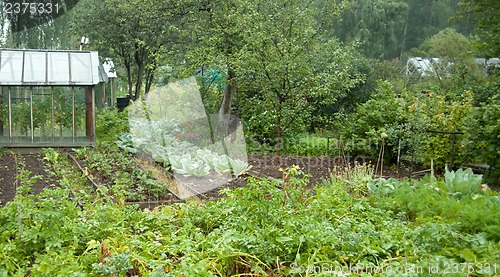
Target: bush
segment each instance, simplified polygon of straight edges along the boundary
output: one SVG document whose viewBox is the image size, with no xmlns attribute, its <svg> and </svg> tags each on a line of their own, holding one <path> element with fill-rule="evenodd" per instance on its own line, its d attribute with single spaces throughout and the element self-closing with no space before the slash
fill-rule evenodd
<svg viewBox="0 0 500 277">
<path fill-rule="evenodd" d="M 104 109 L 99 111 L 98 110 L 96 121 L 96 136 L 98 142 L 109 141 L 113 142 L 118 139 L 118 136 L 122 133 L 129 131 L 128 116 L 128 112 L 120 112 L 116 109 Z"/>
<path fill-rule="evenodd" d="M 383 82 L 368 101 L 358 106 L 355 113 L 348 115 L 343 121 L 341 128 L 342 136 L 346 142 L 346 151 L 377 157 L 383 142 L 385 149 L 384 161 L 395 162 L 399 151 L 402 156 L 423 162 L 429 166 L 432 159 L 436 168 L 443 171 L 445 167 L 451 160 L 451 154 L 452 136 L 448 134 L 443 134 L 426 131 L 454 132 L 463 130 L 468 114 L 472 111 L 474 95 L 472 91 L 460 91 L 460 93 L 442 90 L 438 88 L 434 91 L 413 89 L 405 90 L 398 94 L 388 82 Z M 470 161 L 471 155 L 465 149 L 464 136 L 456 136 L 454 155 L 455 165 Z"/>
<path fill-rule="evenodd" d="M 490 169 L 487 175 L 488 180 L 497 184 L 499 184 L 500 178 L 500 95 L 494 95 L 478 107 L 474 108 L 468 119 L 468 121 L 465 127 L 466 131 L 466 144 L 471 155 L 475 155 L 476 160 L 484 162 L 490 166 Z"/>
<path fill-rule="evenodd" d="M 390 83 L 384 82 L 379 85 L 376 91 L 368 101 L 358 106 L 355 113 L 349 115 L 345 118 L 340 131 L 345 141 L 347 151 L 357 154 L 366 154 L 374 157 L 378 156 L 379 146 L 382 142 L 382 134 L 388 135 L 384 139 L 386 160 L 394 160 L 397 154 L 399 141 L 408 136 L 408 125 L 409 119 L 404 99 L 397 96 Z"/>
</svg>

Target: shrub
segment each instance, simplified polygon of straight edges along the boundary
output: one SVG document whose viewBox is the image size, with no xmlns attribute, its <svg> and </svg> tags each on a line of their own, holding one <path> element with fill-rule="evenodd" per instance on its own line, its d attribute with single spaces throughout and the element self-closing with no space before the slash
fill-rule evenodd
<svg viewBox="0 0 500 277">
<path fill-rule="evenodd" d="M 465 127 L 466 133 L 466 143 L 468 150 L 471 155 L 474 155 L 477 160 L 482 161 L 489 165 L 490 169 L 486 177 L 489 182 L 499 184 L 500 178 L 500 95 L 493 95 L 485 102 L 478 107 L 474 108 L 471 114 L 469 115 L 467 123 Z"/>
<path fill-rule="evenodd" d="M 116 109 L 105 109 L 98 111 L 96 121 L 96 136 L 98 142 L 109 141 L 115 141 L 121 133 L 127 132 L 129 131 L 128 116 L 127 112 L 120 112 Z"/>
</svg>

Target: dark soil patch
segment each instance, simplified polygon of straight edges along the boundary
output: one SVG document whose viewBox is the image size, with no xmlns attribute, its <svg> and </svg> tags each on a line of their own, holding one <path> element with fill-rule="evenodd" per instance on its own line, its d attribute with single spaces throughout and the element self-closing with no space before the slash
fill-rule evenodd
<svg viewBox="0 0 500 277">
<path fill-rule="evenodd" d="M 15 162 L 12 156 L 8 155 L 1 155 L 0 158 L 0 205 L 4 206 L 6 202 L 12 200 L 16 193 L 16 182 L 15 184 L 16 179 L 15 177 L 17 174 L 15 167 Z"/>
<path fill-rule="evenodd" d="M 285 156 L 266 155 L 248 156 L 248 162 L 252 167 L 248 175 L 241 176 L 223 185 L 209 191 L 205 192 L 201 195 L 201 199 L 217 199 L 224 196 L 219 192 L 225 189 L 232 189 L 247 186 L 249 176 L 260 178 L 268 178 L 281 179 L 284 173 L 279 169 L 283 169 L 297 165 L 304 173 L 309 175 L 311 187 L 315 185 L 321 184 L 322 180 L 329 178 L 335 167 L 346 166 L 348 161 L 351 166 L 356 162 L 360 164 L 373 164 L 377 162 L 365 157 L 358 157 L 355 159 L 343 159 L 339 157 L 327 157 L 329 156 L 315 157 Z M 382 172 L 382 177 L 387 178 L 393 178 L 400 179 L 409 176 L 409 166 L 406 165 L 398 172 L 388 166 L 384 166 Z M 379 172 L 375 175 L 379 177 Z"/>
<path fill-rule="evenodd" d="M 45 188 L 58 185 L 57 180 L 50 172 L 47 168 L 43 159 L 43 155 L 39 154 L 26 154 L 22 155 L 8 154 L 0 155 L 0 206 L 4 206 L 6 202 L 10 201 L 16 196 L 16 189 L 19 182 L 16 177 L 19 173 L 16 169 L 16 164 L 20 165 L 24 162 L 24 169 L 31 172 L 30 176 L 41 176 L 32 187 L 30 194 L 37 194 L 42 192 Z"/>
<path fill-rule="evenodd" d="M 316 157 L 284 156 L 260 155 L 262 156 L 251 156 L 248 158 L 250 166 L 252 164 L 252 170 L 269 177 L 278 178 L 282 178 L 283 174 L 280 170 L 294 165 L 299 166 L 304 173 L 310 175 L 311 185 L 321 184 L 322 180 L 329 177 L 336 167 L 343 167 L 348 165 L 353 166 L 355 162 L 359 164 L 370 164 L 375 165 L 377 162 L 366 157 L 356 157 L 355 159 L 347 157 L 346 159 L 339 157 L 320 156 Z M 409 176 L 410 172 L 406 169 L 408 166 L 401 168 L 399 172 L 394 168 L 384 165 L 382 172 L 382 177 L 387 178 L 394 178 L 398 179 Z M 380 170 L 374 175 L 379 176 Z"/>
</svg>

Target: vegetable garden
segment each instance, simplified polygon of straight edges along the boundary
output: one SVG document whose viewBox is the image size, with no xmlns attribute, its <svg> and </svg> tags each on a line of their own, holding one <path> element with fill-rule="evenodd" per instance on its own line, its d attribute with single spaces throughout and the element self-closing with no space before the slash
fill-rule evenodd
<svg viewBox="0 0 500 277">
<path fill-rule="evenodd" d="M 340 1 L 236 0 L 188 1 L 59 0 L 66 10 L 31 23 L 37 16 L 8 16 L 1 19 L 0 47 L 20 56 L 0 68 L 20 81 L 3 85 L 0 114 L 0 135 L 21 147 L 49 146 L 62 148 L 38 148 L 34 154 L 24 149 L 0 149 L 0 276 L 349 276 L 500 276 L 500 95 L 499 0 L 386 0 Z M 83 55 L 73 48 L 90 49 L 96 80 L 79 87 L 71 76 L 66 87 L 53 82 L 65 62 L 38 63 L 26 58 L 32 49 L 74 49 L 65 54 L 42 50 L 35 57 Z M 116 110 L 109 102 L 108 90 L 131 105 Z M 98 59 L 113 61 L 111 82 Z M 40 83 L 25 78 L 25 73 L 47 73 Z M 67 63 L 75 65 L 69 72 L 81 77 L 82 63 Z M 2 73 L 0 80 L 10 79 Z"/>
<path fill-rule="evenodd" d="M 46 149 L 39 156 L 45 177 L 52 176 L 56 186 L 30 193 L 42 178 L 31 173 L 22 160 L 33 159 L 30 155 L 4 153 L 1 158 L 14 157 L 19 161 L 14 171 L 15 197 L 0 209 L 0 276 L 317 276 L 497 276 L 500 259 L 499 233 L 500 195 L 482 183 L 482 177 L 467 170 L 447 171 L 443 177 L 427 176 L 419 180 L 411 179 L 378 178 L 374 174 L 374 166 L 369 164 L 328 166 L 311 163 L 311 157 L 293 160 L 310 169 L 328 168 L 323 177 L 315 176 L 314 181 L 298 165 L 281 168 L 275 177 L 257 176 L 257 170 L 274 167 L 276 172 L 285 159 L 249 159 L 249 163 L 256 167 L 239 177 L 245 181 L 208 194 L 214 197 L 201 197 L 182 200 L 176 197 L 155 173 L 145 168 L 148 164 L 164 165 L 164 161 L 141 162 L 140 156 L 123 150 L 123 138 L 117 142 L 101 142 L 98 147 L 74 149 L 70 151 Z M 123 128 L 119 125 L 121 115 L 108 111 L 107 117 L 116 117 L 115 125 L 105 122 L 110 131 Z M 144 206 L 143 202 L 155 203 L 160 199 L 163 205 Z"/>
</svg>

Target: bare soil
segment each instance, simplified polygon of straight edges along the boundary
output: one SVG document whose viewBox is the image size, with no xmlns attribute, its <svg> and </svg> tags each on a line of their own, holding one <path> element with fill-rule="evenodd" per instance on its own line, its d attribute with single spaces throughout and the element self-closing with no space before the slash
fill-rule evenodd
<svg viewBox="0 0 500 277">
<path fill-rule="evenodd" d="M 0 155 L 0 207 L 3 206 L 14 198 L 16 194 L 16 190 L 19 183 L 18 179 L 16 177 L 20 172 L 21 168 L 31 172 L 31 176 L 41 176 L 32 187 L 30 194 L 36 194 L 42 192 L 44 188 L 58 185 L 57 180 L 48 170 L 42 154 L 6 154 Z"/>
</svg>

